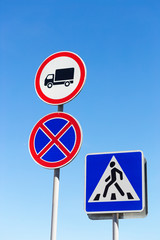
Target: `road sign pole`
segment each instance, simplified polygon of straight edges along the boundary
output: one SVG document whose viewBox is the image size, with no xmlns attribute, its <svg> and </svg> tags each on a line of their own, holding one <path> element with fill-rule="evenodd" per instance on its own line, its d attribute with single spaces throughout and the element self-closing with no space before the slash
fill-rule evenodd
<svg viewBox="0 0 160 240">
<path fill-rule="evenodd" d="M 56 240 L 57 226 L 58 207 L 59 188 L 60 174 L 60 168 L 56 168 L 58 169 L 54 169 L 54 174 L 53 191 L 52 207 L 52 211 L 51 226 L 51 236 L 50 240 Z M 63 105 L 58 105 L 58 112 L 63 112 Z"/>
<path fill-rule="evenodd" d="M 59 188 L 59 181 L 60 173 L 60 169 L 58 168 L 59 169 L 54 169 L 54 175 L 53 192 L 52 208 L 52 212 L 51 227 L 51 238 L 49 239 L 53 240 L 56 240 L 57 226 L 57 218 L 58 208 L 58 204 Z"/>
<path fill-rule="evenodd" d="M 63 112 L 63 103 L 62 105 L 58 105 L 58 110 L 59 112 Z"/>
<path fill-rule="evenodd" d="M 116 212 L 114 215 L 113 213 L 113 240 L 118 240 L 119 238 L 119 216 Z"/>
</svg>

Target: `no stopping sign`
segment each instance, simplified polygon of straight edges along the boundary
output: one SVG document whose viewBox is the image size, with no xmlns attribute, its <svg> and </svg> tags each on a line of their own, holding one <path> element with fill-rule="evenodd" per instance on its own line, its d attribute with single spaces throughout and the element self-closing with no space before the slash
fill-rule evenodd
<svg viewBox="0 0 160 240">
<path fill-rule="evenodd" d="M 30 153 L 34 160 L 40 165 L 47 168 L 58 168 L 62 167 L 72 161 L 77 154 L 80 149 L 82 141 L 82 133 L 81 128 L 77 120 L 70 115 L 66 113 L 62 112 L 55 112 L 57 113 L 52 113 L 40 119 L 34 127 L 30 135 L 29 142 L 29 147 Z"/>
</svg>

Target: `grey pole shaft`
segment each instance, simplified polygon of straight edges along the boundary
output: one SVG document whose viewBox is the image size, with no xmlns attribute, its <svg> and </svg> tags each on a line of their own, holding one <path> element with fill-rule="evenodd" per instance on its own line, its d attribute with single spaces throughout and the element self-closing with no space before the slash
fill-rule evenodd
<svg viewBox="0 0 160 240">
<path fill-rule="evenodd" d="M 113 240 L 118 240 L 119 238 L 119 215 L 120 214 L 116 213 L 114 214 L 113 215 Z"/>
<path fill-rule="evenodd" d="M 63 112 L 63 105 L 58 105 L 58 110 L 59 112 Z"/>
<path fill-rule="evenodd" d="M 52 205 L 52 209 L 51 226 L 51 233 L 50 240 L 56 240 L 57 228 L 57 223 L 58 209 L 58 205 L 59 189 L 60 172 L 60 168 L 56 168 L 58 169 L 54 169 L 54 173 L 53 190 L 53 194 Z M 58 105 L 58 110 L 59 112 L 63 112 L 63 105 Z"/>
<path fill-rule="evenodd" d="M 60 169 L 54 169 L 54 175 L 53 192 L 52 207 L 52 211 L 51 228 L 51 238 L 49 239 L 54 240 L 56 240 L 57 226 L 57 220 L 58 208 L 58 204 L 59 188 L 59 181 L 60 173 Z"/>
</svg>

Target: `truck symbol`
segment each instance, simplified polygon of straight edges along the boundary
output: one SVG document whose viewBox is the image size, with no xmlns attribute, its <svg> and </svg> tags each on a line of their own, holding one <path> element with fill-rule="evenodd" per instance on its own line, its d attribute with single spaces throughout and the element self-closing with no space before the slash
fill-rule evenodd
<svg viewBox="0 0 160 240">
<path fill-rule="evenodd" d="M 63 84 L 67 87 L 72 83 L 73 83 L 74 75 L 74 68 L 66 68 L 62 69 L 57 69 L 55 70 L 55 74 L 48 74 L 44 81 L 44 85 L 48 87 L 49 88 L 50 88 L 54 85 L 58 85 Z"/>
</svg>

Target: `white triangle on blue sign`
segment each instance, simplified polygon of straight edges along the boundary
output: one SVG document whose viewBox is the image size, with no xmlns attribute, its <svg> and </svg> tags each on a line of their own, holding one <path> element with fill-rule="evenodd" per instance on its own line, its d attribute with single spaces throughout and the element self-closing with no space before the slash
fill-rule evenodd
<svg viewBox="0 0 160 240">
<path fill-rule="evenodd" d="M 105 202 L 124 201 L 138 201 L 140 200 L 138 196 L 127 177 L 118 162 L 114 155 L 110 161 L 102 176 L 92 194 L 89 200 L 89 202 Z"/>
</svg>

